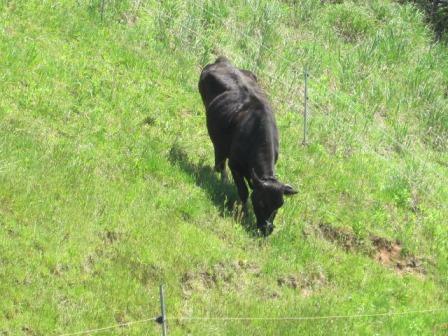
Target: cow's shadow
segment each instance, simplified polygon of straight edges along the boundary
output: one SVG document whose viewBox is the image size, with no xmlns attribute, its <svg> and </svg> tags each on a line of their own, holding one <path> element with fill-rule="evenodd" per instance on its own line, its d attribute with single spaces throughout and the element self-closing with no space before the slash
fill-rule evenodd
<svg viewBox="0 0 448 336">
<path fill-rule="evenodd" d="M 259 235 L 255 224 L 255 220 L 251 210 L 247 210 L 245 214 L 241 216 L 241 206 L 238 201 L 239 199 L 236 188 L 232 181 L 228 180 L 224 182 L 220 180 L 220 175 L 213 170 L 211 166 L 200 163 L 195 163 L 189 160 L 187 153 L 175 143 L 169 153 L 169 160 L 171 164 L 176 165 L 189 175 L 193 177 L 195 184 L 207 192 L 215 206 L 219 209 L 219 212 L 222 217 L 232 217 L 239 221 L 245 230 L 252 235 L 257 236 Z"/>
</svg>

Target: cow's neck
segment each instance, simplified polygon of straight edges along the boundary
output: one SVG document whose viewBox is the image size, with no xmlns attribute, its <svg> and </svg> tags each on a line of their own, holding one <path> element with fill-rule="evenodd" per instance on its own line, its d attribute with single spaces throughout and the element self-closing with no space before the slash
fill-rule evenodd
<svg viewBox="0 0 448 336">
<path fill-rule="evenodd" d="M 275 173 L 273 164 L 266 165 L 261 163 L 256 163 L 253 168 L 255 171 L 258 177 L 262 179 L 267 179 L 269 178 L 274 177 Z"/>
<path fill-rule="evenodd" d="M 275 161 L 277 142 L 278 142 L 277 138 L 275 122 L 271 111 L 264 107 L 255 112 L 258 116 L 259 120 L 257 127 L 255 127 L 253 136 L 256 140 L 256 144 L 252 149 L 252 167 L 259 178 L 270 178 L 275 176 Z"/>
<path fill-rule="evenodd" d="M 259 178 L 265 179 L 269 178 L 274 177 L 275 173 L 275 151 L 273 139 L 269 139 L 269 140 L 262 143 L 256 148 L 255 153 L 255 159 L 253 162 L 253 168 Z"/>
</svg>

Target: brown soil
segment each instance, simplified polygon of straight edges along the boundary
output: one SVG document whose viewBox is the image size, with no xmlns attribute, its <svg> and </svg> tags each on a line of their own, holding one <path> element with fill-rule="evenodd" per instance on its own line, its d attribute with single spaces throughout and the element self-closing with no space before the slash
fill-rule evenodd
<svg viewBox="0 0 448 336">
<path fill-rule="evenodd" d="M 399 274 L 411 273 L 416 274 L 425 274 L 426 271 L 423 265 L 423 258 L 417 257 L 413 255 L 403 253 L 403 248 L 400 242 L 396 240 L 390 240 L 386 238 L 372 235 L 366 240 L 359 238 L 350 228 L 337 228 L 325 223 L 320 223 L 319 230 L 325 239 L 342 247 L 345 251 L 352 252 L 357 252 L 367 254 L 382 265 L 391 268 Z"/>
<path fill-rule="evenodd" d="M 403 254 L 402 247 L 399 241 L 391 241 L 386 239 L 382 237 L 372 236 L 371 239 L 373 245 L 375 249 L 374 259 L 378 261 L 382 265 L 392 268 L 397 272 L 402 274 L 405 273 L 412 273 L 425 274 L 426 272 L 421 258 L 416 257 L 412 255 L 407 255 Z"/>
<path fill-rule="evenodd" d="M 320 231 L 323 235 L 325 239 L 334 243 L 340 246 L 347 251 L 355 251 L 360 249 L 363 244 L 361 240 L 355 235 L 351 229 L 341 227 L 337 228 L 331 226 L 327 224 L 322 223 L 318 225 Z"/>
</svg>

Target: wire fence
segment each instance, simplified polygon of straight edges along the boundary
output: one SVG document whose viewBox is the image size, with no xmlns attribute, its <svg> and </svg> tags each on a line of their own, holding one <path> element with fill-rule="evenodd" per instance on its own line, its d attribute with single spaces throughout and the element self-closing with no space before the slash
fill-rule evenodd
<svg viewBox="0 0 448 336">
<path fill-rule="evenodd" d="M 420 314 L 438 313 L 439 312 L 448 311 L 448 307 L 444 308 L 438 308 L 418 310 L 411 311 L 397 312 L 372 313 L 368 314 L 337 315 L 319 316 L 298 316 L 276 317 L 168 317 L 166 320 L 171 321 L 177 320 L 175 321 L 298 321 L 321 320 L 349 319 L 360 318 L 382 317 L 393 316 L 398 316 Z"/>
<path fill-rule="evenodd" d="M 66 336 L 85 335 L 94 334 L 96 333 L 108 331 L 119 328 L 128 327 L 149 322 L 156 322 L 158 317 L 151 317 L 153 318 L 149 318 L 123 323 L 111 325 L 104 327 L 89 329 L 81 331 L 70 333 L 59 334 L 59 336 Z"/>
<path fill-rule="evenodd" d="M 357 314 L 337 315 L 315 316 L 297 316 L 275 317 L 215 317 L 211 316 L 203 317 L 177 316 L 166 316 L 164 321 L 171 322 L 203 322 L 212 321 L 216 322 L 223 321 L 227 322 L 232 321 L 236 322 L 243 321 L 257 321 L 280 322 L 293 321 L 297 322 L 304 321 L 335 320 L 348 319 L 373 318 L 412 315 L 434 314 L 448 311 L 448 307 L 443 307 L 441 308 L 436 308 L 405 311 L 392 311 L 379 313 Z M 138 324 L 142 324 L 152 322 L 160 323 L 161 316 L 155 317 L 129 322 L 117 324 L 104 327 L 91 329 L 70 333 L 61 334 L 58 336 L 65 336 L 88 335 L 108 331 L 119 328 L 130 327 Z"/>
</svg>

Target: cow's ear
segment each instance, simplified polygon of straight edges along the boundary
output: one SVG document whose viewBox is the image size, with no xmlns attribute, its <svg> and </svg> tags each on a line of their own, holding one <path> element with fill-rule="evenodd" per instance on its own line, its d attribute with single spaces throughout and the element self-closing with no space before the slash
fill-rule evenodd
<svg viewBox="0 0 448 336">
<path fill-rule="evenodd" d="M 291 186 L 287 184 L 284 184 L 283 187 L 283 191 L 284 195 L 291 196 L 289 195 L 293 195 L 298 193 L 298 191 L 296 190 Z"/>
</svg>

